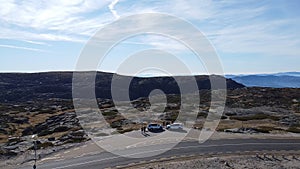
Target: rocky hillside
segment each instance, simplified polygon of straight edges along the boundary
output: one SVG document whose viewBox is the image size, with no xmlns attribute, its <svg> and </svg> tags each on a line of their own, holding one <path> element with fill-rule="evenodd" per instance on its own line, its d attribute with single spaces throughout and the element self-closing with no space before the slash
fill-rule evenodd
<svg viewBox="0 0 300 169">
<path fill-rule="evenodd" d="M 0 73 L 0 102 L 21 102 L 33 100 L 55 98 L 68 99 L 72 99 L 72 84 L 73 72 L 51 72 L 47 73 Z M 133 100 L 142 97 L 147 97 L 152 90 L 157 89 L 161 89 L 167 94 L 179 94 L 179 88 L 174 78 L 170 77 L 165 77 L 143 78 L 124 76 L 117 75 L 117 79 L 121 82 L 132 78 L 129 90 L 130 98 Z M 113 74 L 109 73 L 97 72 L 95 83 L 95 87 L 97 98 L 111 98 L 111 83 Z M 199 89 L 210 89 L 210 82 L 208 76 L 195 76 Z M 89 87 L 94 84 L 87 84 L 86 79 L 92 78 L 91 72 L 77 72 L 80 76 L 82 80 L 81 85 L 84 87 Z M 227 79 L 227 87 L 231 89 L 241 88 L 245 86 L 232 80 Z M 188 86 L 191 82 L 190 77 L 176 77 L 177 80 Z M 211 76 L 211 78 L 221 79 L 224 77 L 218 76 Z M 118 90 L 122 91 L 127 90 L 120 87 Z"/>
</svg>

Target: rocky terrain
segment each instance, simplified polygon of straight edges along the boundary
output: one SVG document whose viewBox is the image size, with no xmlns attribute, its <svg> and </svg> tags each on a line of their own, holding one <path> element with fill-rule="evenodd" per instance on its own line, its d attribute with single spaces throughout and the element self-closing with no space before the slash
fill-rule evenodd
<svg viewBox="0 0 300 169">
<path fill-rule="evenodd" d="M 33 149 L 33 142 L 32 135 L 38 135 L 37 148 L 40 149 L 44 149 L 51 147 L 61 146 L 70 143 L 75 143 L 88 140 L 87 136 L 81 127 L 74 111 L 72 108 L 72 102 L 61 100 L 52 99 L 42 102 L 31 102 L 33 101 L 17 104 L 0 104 L 0 111 L 1 115 L 0 124 L 1 128 L 0 133 L 0 149 L 1 157 L 4 158 L 19 155 Z"/>
<path fill-rule="evenodd" d="M 0 150 L 1 158 L 5 159 L 24 154 L 29 150 L 33 149 L 31 135 L 38 135 L 37 148 L 43 152 L 42 156 L 57 150 L 65 146 L 71 145 L 89 140 L 89 138 L 81 126 L 74 109 L 72 98 L 72 72 L 58 73 L 22 74 L 0 74 Z M 261 133 L 281 134 L 284 133 L 300 133 L 300 89 L 296 88 L 279 88 L 281 89 L 252 87 L 248 88 L 231 80 L 227 80 L 228 89 L 227 94 L 226 107 L 220 123 L 217 129 L 220 132 L 242 133 L 246 134 Z M 173 122 L 177 117 L 181 104 L 181 100 L 174 79 L 165 77 L 158 77 L 156 78 L 134 78 L 130 91 L 132 95 L 131 105 L 144 117 L 144 113 L 153 113 L 150 118 L 155 116 L 158 122 Z M 121 114 L 110 98 L 108 83 L 113 74 L 98 73 L 96 80 L 96 89 L 97 101 L 102 114 L 113 130 L 97 133 L 97 136 L 106 136 L 117 133 L 123 133 L 139 129 L 141 124 L 136 117 L 129 113 L 125 115 Z M 197 76 L 196 78 L 199 86 L 200 104 L 196 122 L 192 127 L 201 129 L 209 110 L 210 104 L 210 86 L 208 76 Z M 159 110 L 155 105 L 152 105 L 148 97 L 150 91 L 157 88 L 163 90 L 167 95 L 167 103 L 163 110 Z M 182 105 L 187 107 L 191 105 Z"/>
</svg>

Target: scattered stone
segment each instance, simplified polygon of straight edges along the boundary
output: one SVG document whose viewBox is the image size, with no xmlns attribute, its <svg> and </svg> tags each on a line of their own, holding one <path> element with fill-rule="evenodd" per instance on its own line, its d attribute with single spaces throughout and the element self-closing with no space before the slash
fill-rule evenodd
<svg viewBox="0 0 300 169">
<path fill-rule="evenodd" d="M 225 129 L 224 132 L 239 133 L 248 134 L 259 133 L 257 129 L 251 128 L 235 128 L 231 129 Z"/>
</svg>

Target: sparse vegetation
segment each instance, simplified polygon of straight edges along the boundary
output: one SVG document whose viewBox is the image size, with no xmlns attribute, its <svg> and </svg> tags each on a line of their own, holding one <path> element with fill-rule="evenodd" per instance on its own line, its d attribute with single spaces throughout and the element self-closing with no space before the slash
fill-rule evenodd
<svg viewBox="0 0 300 169">
<path fill-rule="evenodd" d="M 106 111 L 102 111 L 102 115 L 105 116 L 115 117 L 118 113 L 117 110 L 104 110 Z"/>
<path fill-rule="evenodd" d="M 233 120 L 245 121 L 252 120 L 257 120 L 270 119 L 276 121 L 280 120 L 280 117 L 276 116 L 269 115 L 267 114 L 259 113 L 257 114 L 245 116 L 231 116 L 230 119 Z"/>
<path fill-rule="evenodd" d="M 51 142 L 43 142 L 45 143 L 38 144 L 37 147 L 39 149 L 44 149 L 49 147 L 53 147 L 55 145 Z"/>
<path fill-rule="evenodd" d="M 286 130 L 288 132 L 296 133 L 300 133 L 300 128 L 295 127 L 291 127 Z"/>
<path fill-rule="evenodd" d="M 128 129 L 116 130 L 121 134 L 128 132 L 133 131 L 133 129 L 131 128 L 126 128 Z"/>
<path fill-rule="evenodd" d="M 197 117 L 199 118 L 200 117 L 206 118 L 208 115 L 208 113 L 206 112 L 199 112 Z"/>
<path fill-rule="evenodd" d="M 260 126 L 256 128 L 257 130 L 258 131 L 264 133 L 270 133 L 272 131 L 277 131 L 275 130 L 279 131 L 283 131 L 283 129 L 277 127 L 267 126 Z"/>
</svg>

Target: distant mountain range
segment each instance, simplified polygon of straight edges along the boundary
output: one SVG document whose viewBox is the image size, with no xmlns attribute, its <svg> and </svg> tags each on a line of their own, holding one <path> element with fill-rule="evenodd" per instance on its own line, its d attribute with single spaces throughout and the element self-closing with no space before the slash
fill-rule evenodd
<svg viewBox="0 0 300 169">
<path fill-rule="evenodd" d="M 300 88 L 300 72 L 280 72 L 282 73 L 266 74 L 244 75 L 226 75 L 225 77 L 233 80 L 239 83 L 241 83 L 248 87 L 254 87 L 252 86 L 263 87 L 283 88 Z"/>
<path fill-rule="evenodd" d="M 0 73 L 0 102 L 21 102 L 33 100 L 43 100 L 51 98 L 72 99 L 72 84 L 73 72 L 48 72 L 44 73 Z M 180 94 L 178 82 L 188 87 L 192 82 L 191 77 L 185 76 L 178 76 L 175 81 L 174 77 L 135 77 L 116 75 L 117 79 L 120 83 L 117 89 L 119 93 L 129 94 L 130 99 L 134 100 L 141 97 L 148 97 L 151 92 L 155 89 L 160 89 L 166 94 Z M 77 72 L 75 73 L 83 80 L 79 82 L 84 95 L 84 93 L 86 88 L 90 88 L 93 84 L 95 87 L 95 93 L 97 98 L 102 98 L 111 99 L 111 84 L 113 75 L 115 74 L 102 72 L 97 72 L 96 78 L 94 77 L 92 72 Z M 211 89 L 210 78 L 214 78 L 217 80 L 221 80 L 225 77 L 214 75 L 209 76 L 205 75 L 200 75 L 195 77 L 199 90 L 204 89 Z M 245 86 L 230 79 L 226 79 L 227 87 L 229 89 L 243 88 Z M 122 85 L 122 81 L 124 82 L 129 80 L 130 82 L 129 90 L 125 88 L 126 85 Z M 94 80 L 95 84 L 87 83 Z M 189 92 L 196 92 L 194 91 L 186 91 Z"/>
<path fill-rule="evenodd" d="M 54 98 L 68 99 L 72 99 L 72 84 L 73 72 L 48 72 L 44 73 L 0 73 L 0 102 L 20 102 L 34 100 Z M 175 81 L 174 77 L 135 77 L 116 75 L 118 80 L 123 81 L 131 80 L 129 89 L 125 89 L 122 85 L 118 87 L 118 92 L 129 94 L 131 100 L 132 100 L 142 97 L 148 97 L 151 91 L 155 89 L 160 89 L 166 94 L 179 94 L 180 92 L 177 82 L 180 81 L 181 84 L 188 85 L 192 83 L 191 78 L 187 76 L 178 76 Z M 300 72 L 286 72 L 282 73 L 249 75 L 226 75 L 227 89 L 233 89 L 256 86 L 259 87 L 287 88 L 300 88 Z M 111 99 L 111 84 L 112 78 L 115 74 L 103 72 L 97 72 L 97 75 L 95 79 L 95 92 L 97 98 L 104 98 Z M 225 77 L 214 75 L 209 76 L 205 75 L 197 75 L 195 77 L 199 90 L 204 89 L 210 89 L 210 78 L 222 79 Z M 89 87 L 94 84 L 87 84 L 85 79 L 94 78 L 91 74 L 91 72 L 78 72 L 82 78 L 82 89 Z M 192 93 L 196 91 L 188 91 Z"/>
</svg>

